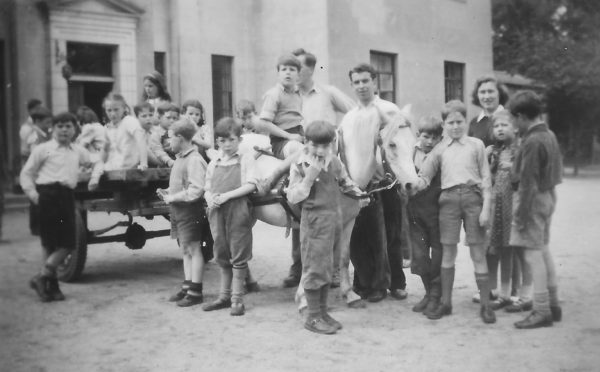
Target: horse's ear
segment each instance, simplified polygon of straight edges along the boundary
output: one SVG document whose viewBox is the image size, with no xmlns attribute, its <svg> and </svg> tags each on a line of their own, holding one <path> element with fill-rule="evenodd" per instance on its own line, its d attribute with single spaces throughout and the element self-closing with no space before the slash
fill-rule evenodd
<svg viewBox="0 0 600 372">
<path fill-rule="evenodd" d="M 408 120 L 412 121 L 413 117 L 412 108 L 412 104 L 409 103 L 402 107 L 401 112 Z"/>
</svg>

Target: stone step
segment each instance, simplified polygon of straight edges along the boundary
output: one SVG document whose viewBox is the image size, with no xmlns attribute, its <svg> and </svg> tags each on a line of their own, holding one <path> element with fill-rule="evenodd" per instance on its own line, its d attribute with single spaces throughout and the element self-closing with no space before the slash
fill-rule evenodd
<svg viewBox="0 0 600 372">
<path fill-rule="evenodd" d="M 4 205 L 5 210 L 16 210 L 25 209 L 29 208 L 29 199 L 23 194 L 5 193 L 4 198 L 5 198 Z"/>
</svg>

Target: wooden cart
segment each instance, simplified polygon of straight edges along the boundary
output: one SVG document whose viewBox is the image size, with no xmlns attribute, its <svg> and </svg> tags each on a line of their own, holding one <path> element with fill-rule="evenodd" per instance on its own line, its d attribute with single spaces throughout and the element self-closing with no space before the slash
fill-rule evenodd
<svg viewBox="0 0 600 372">
<path fill-rule="evenodd" d="M 144 171 L 135 169 L 110 171 L 105 172 L 100 181 L 98 189 L 94 191 L 88 191 L 87 184 L 90 174 L 82 174 L 78 185 L 75 191 L 76 205 L 76 248 L 65 260 L 58 270 L 59 280 L 69 282 L 77 280 L 81 275 L 85 266 L 88 245 L 113 242 L 124 242 L 129 249 L 140 249 L 144 246 L 147 239 L 169 235 L 170 230 L 147 231 L 140 225 L 132 221 L 134 217 L 143 217 L 150 220 L 159 215 L 169 220 L 169 207 L 157 197 L 156 189 L 168 187 L 170 168 L 152 168 Z M 88 230 L 88 211 L 117 212 L 123 214 L 128 219 L 97 230 Z M 127 227 L 126 232 L 122 234 L 105 235 L 118 226 Z"/>
</svg>

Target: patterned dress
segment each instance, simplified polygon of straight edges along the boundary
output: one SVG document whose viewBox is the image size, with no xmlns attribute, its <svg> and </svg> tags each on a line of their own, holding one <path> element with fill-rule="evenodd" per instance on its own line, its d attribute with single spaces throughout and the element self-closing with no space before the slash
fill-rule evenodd
<svg viewBox="0 0 600 372">
<path fill-rule="evenodd" d="M 487 150 L 493 184 L 492 189 L 492 219 L 490 235 L 489 254 L 499 254 L 499 249 L 509 245 L 512 217 L 512 205 L 513 193 L 510 172 L 517 148 L 516 140 L 511 143 L 500 143 L 489 146 Z"/>
</svg>

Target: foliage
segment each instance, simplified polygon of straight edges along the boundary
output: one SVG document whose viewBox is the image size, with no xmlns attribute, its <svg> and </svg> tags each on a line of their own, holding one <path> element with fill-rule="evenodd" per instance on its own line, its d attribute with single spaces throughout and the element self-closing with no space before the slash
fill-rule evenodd
<svg viewBox="0 0 600 372">
<path fill-rule="evenodd" d="M 524 75 L 541 83 L 546 87 L 546 97 L 551 126 L 559 134 L 568 137 L 571 150 L 578 150 L 591 144 L 590 139 L 593 134 L 600 134 L 600 1 L 594 0 L 492 0 L 493 8 L 493 17 L 494 65 L 495 69 Z"/>
</svg>

